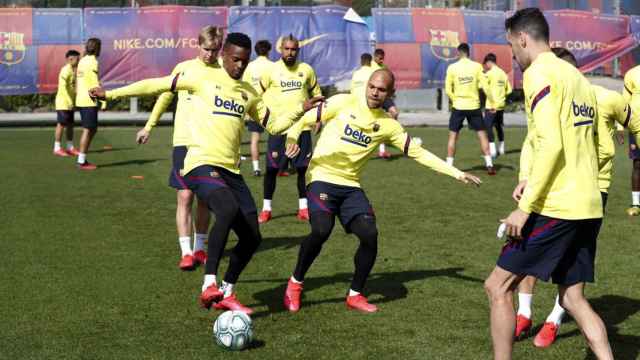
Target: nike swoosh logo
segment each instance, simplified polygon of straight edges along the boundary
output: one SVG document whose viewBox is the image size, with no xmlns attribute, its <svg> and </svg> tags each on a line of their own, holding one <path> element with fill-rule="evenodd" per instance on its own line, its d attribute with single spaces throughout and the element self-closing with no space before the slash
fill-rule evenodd
<svg viewBox="0 0 640 360">
<path fill-rule="evenodd" d="M 311 38 L 307 39 L 299 40 L 299 47 L 301 48 L 314 42 L 322 38 L 327 36 L 329 34 L 320 34 L 322 35 L 315 36 Z M 283 41 L 285 37 L 281 36 L 282 37 L 279 37 L 276 43 L 276 48 L 279 54 L 280 53 L 281 53 L 280 49 Z"/>
</svg>

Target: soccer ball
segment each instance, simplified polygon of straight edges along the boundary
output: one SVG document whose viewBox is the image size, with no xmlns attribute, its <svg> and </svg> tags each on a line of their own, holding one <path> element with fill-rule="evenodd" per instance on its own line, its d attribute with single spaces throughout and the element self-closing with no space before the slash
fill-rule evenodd
<svg viewBox="0 0 640 360">
<path fill-rule="evenodd" d="M 237 311 L 226 311 L 219 316 L 214 323 L 213 328 L 214 336 L 217 344 L 222 347 L 229 350 L 242 350 L 248 347 L 252 341 L 253 336 L 252 323 L 251 318 L 243 312 Z"/>
</svg>

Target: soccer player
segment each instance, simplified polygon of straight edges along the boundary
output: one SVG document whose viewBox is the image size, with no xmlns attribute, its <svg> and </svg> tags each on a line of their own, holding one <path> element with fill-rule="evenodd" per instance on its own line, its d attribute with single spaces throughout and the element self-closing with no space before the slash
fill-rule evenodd
<svg viewBox="0 0 640 360">
<path fill-rule="evenodd" d="M 185 182 L 201 201 L 206 202 L 209 208 L 215 215 L 216 221 L 210 232 L 208 242 L 208 255 L 202 292 L 199 299 L 202 306 L 209 309 L 215 302 L 215 308 L 243 311 L 250 314 L 253 310 L 240 303 L 234 292 L 235 284 L 261 242 L 255 203 L 239 169 L 240 147 L 244 125 L 242 119 L 247 115 L 262 125 L 270 133 L 280 133 L 286 130 L 308 110 L 324 99 L 320 96 L 308 99 L 276 117 L 271 112 L 251 85 L 241 80 L 244 71 L 249 62 L 251 51 L 251 40 L 243 33 L 228 33 L 223 46 L 223 69 L 195 74 L 184 73 L 160 78 L 143 80 L 122 88 L 106 91 L 98 87 L 90 91 L 93 97 L 115 99 L 124 97 L 149 95 L 171 91 L 189 91 L 195 96 L 191 99 L 198 102 L 192 108 L 193 113 L 190 119 L 191 140 L 182 171 Z M 228 270 L 219 288 L 216 277 L 219 262 L 232 229 L 238 237 L 238 243 L 231 252 Z M 291 146 L 284 152 L 288 157 L 298 150 L 297 146 Z"/>
<path fill-rule="evenodd" d="M 480 180 L 475 176 L 463 173 L 411 141 L 410 137 L 400 124 L 383 111 L 382 106 L 386 98 L 394 93 L 394 78 L 392 72 L 385 68 L 374 72 L 368 81 L 365 100 L 362 95 L 335 95 L 316 110 L 308 113 L 287 132 L 287 144 L 295 144 L 302 129 L 319 121 L 324 127 L 317 142 L 307 175 L 308 193 L 310 200 L 310 218 L 311 232 L 301 245 L 296 266 L 287 286 L 284 298 L 284 305 L 291 312 L 298 312 L 305 275 L 331 234 L 337 215 L 345 230 L 356 235 L 361 243 L 354 257 L 355 271 L 346 302 L 348 308 L 366 312 L 374 312 L 378 309 L 362 294 L 366 280 L 374 264 L 377 253 L 377 227 L 372 207 L 360 185 L 360 175 L 370 155 L 381 142 L 387 141 L 421 164 L 466 183 L 480 184 Z"/>
<path fill-rule="evenodd" d="M 254 49 L 257 55 L 256 59 L 249 63 L 243 75 L 243 80 L 250 83 L 259 93 L 260 91 L 260 80 L 263 74 L 269 71 L 274 62 L 269 60 L 268 55 L 271 50 L 271 45 L 269 41 L 265 40 L 260 40 L 255 45 Z M 251 143 L 250 145 L 253 170 L 253 176 L 260 176 L 261 172 L 259 164 L 259 147 L 260 135 L 263 131 L 263 128 L 258 125 L 253 121 L 249 121 L 247 124 L 247 128 L 251 133 Z"/>
<path fill-rule="evenodd" d="M 66 157 L 70 155 L 76 156 L 80 153 L 74 147 L 73 143 L 74 127 L 74 114 L 76 74 L 80 54 L 75 50 L 70 50 L 65 54 L 66 64 L 60 71 L 58 78 L 58 88 L 55 101 L 57 116 L 53 154 L 57 156 Z M 66 129 L 66 150 L 62 149 L 61 144 L 62 134 Z"/>
<path fill-rule="evenodd" d="M 542 12 L 536 8 L 527 8 L 518 11 L 506 20 L 507 40 L 510 44 L 516 61 L 523 71 L 523 84 L 528 124 L 528 131 L 521 156 L 521 164 L 526 182 L 516 210 L 503 220 L 509 240 L 505 245 L 494 269 L 484 283 L 491 307 L 491 331 L 495 359 L 512 359 L 516 314 L 513 307 L 513 292 L 527 274 L 546 281 L 550 278 L 558 285 L 560 304 L 572 315 L 598 359 L 613 359 L 604 322 L 593 310 L 584 296 L 584 283 L 594 281 L 594 262 L 597 236 L 603 216 L 602 203 L 598 180 L 599 168 L 594 127 L 597 119 L 597 104 L 593 89 L 584 76 L 572 65 L 556 57 L 549 48 L 549 26 Z"/>
<path fill-rule="evenodd" d="M 321 95 L 321 91 L 314 69 L 306 63 L 298 61 L 299 51 L 299 41 L 291 35 L 284 38 L 281 44 L 282 58 L 274 63 L 268 72 L 264 73 L 260 81 L 261 92 L 268 93 L 267 104 L 278 113 L 297 107 L 306 100 L 312 97 Z M 284 155 L 286 139 L 284 135 L 270 135 L 268 142 L 268 148 L 266 154 L 266 171 L 263 184 L 264 188 L 263 208 L 259 216 L 259 223 L 264 224 L 272 219 L 272 201 L 275 191 L 278 172 L 287 168 L 288 160 Z M 297 185 L 299 204 L 297 216 L 299 220 L 305 221 L 309 220 L 305 183 L 305 176 L 311 155 L 312 149 L 311 129 L 305 129 L 299 140 L 300 153 L 291 161 L 297 172 Z"/>
<path fill-rule="evenodd" d="M 632 135 L 630 133 L 629 142 L 629 155 L 633 163 L 632 170 L 631 184 L 632 190 L 632 204 L 627 210 L 628 215 L 633 216 L 640 216 L 640 148 Z M 631 107 L 634 114 L 640 113 L 640 66 L 636 66 L 626 73 L 624 79 L 624 89 L 623 94 L 625 99 Z"/>
<path fill-rule="evenodd" d="M 377 70 L 386 68 L 386 66 L 384 63 L 385 57 L 385 53 L 383 49 L 379 48 L 378 48 L 374 50 L 373 60 L 374 60 L 372 64 L 371 62 L 371 66 L 375 72 L 376 69 Z"/>
<path fill-rule="evenodd" d="M 80 113 L 83 130 L 80 142 L 79 153 L 77 159 L 77 165 L 80 170 L 96 170 L 96 165 L 89 163 L 86 159 L 86 155 L 89 149 L 98 127 L 98 120 L 99 102 L 89 96 L 89 90 L 100 86 L 98 57 L 100 56 L 101 46 L 101 40 L 97 38 L 89 38 L 85 45 L 85 55 L 80 59 L 77 70 L 76 107 Z"/>
<path fill-rule="evenodd" d="M 483 65 L 486 71 L 485 74 L 486 88 L 483 90 L 486 94 L 486 100 L 484 122 L 488 137 L 490 150 L 490 154 L 494 159 L 499 155 L 505 155 L 505 149 L 503 123 L 504 109 L 506 102 L 506 97 L 513 91 L 507 75 L 497 64 L 496 54 L 490 53 L 484 57 Z M 500 146 L 496 149 L 493 130 L 494 126 L 496 130 Z"/>
<path fill-rule="evenodd" d="M 596 95 L 598 119 L 597 126 L 597 134 L 599 173 L 598 181 L 603 203 L 603 211 L 606 206 L 606 202 L 613 172 L 613 167 L 615 152 L 615 146 L 613 141 L 617 125 L 623 128 L 628 127 L 635 138 L 640 134 L 640 118 L 633 116 L 631 109 L 621 94 L 596 85 L 592 85 Z M 531 329 L 531 305 L 534 287 L 537 279 L 533 276 L 526 276 L 518 287 L 519 306 L 517 311 L 515 337 L 519 338 Z M 538 347 L 549 347 L 555 340 L 565 312 L 559 302 L 560 297 L 556 296 L 556 301 L 553 309 L 547 318 L 543 326 L 534 339 L 534 345 Z M 553 53 L 558 57 L 577 67 L 577 61 L 573 54 L 564 48 L 552 48 Z M 526 176 L 529 169 L 525 169 L 521 175 L 522 186 L 517 187 L 513 195 L 514 200 L 518 201 L 522 196 L 522 191 L 526 184 Z M 526 158 L 524 162 L 530 166 L 530 161 Z"/>
<path fill-rule="evenodd" d="M 190 271 L 200 264 L 206 264 L 207 255 L 204 250 L 204 244 L 209 226 L 209 211 L 205 202 L 197 201 L 197 210 L 193 250 L 191 244 L 193 223 L 192 216 L 193 192 L 188 189 L 184 180 L 180 174 L 191 138 L 191 133 L 189 129 L 191 119 L 197 110 L 193 110 L 194 103 L 200 104 L 197 100 L 192 100 L 192 95 L 187 91 L 179 91 L 174 120 L 172 166 L 169 178 L 169 186 L 177 190 L 176 220 L 179 246 L 181 251 L 181 259 L 179 263 L 179 268 L 184 271 Z M 220 28 L 212 26 L 204 26 L 198 36 L 199 51 L 197 57 L 177 64 L 171 74 L 174 76 L 181 73 L 187 75 L 204 73 L 213 74 L 215 69 L 220 69 L 217 59 L 222 43 L 223 33 Z M 173 101 L 174 93 L 169 91 L 163 93 L 158 97 L 150 116 L 144 128 L 137 133 L 136 140 L 139 144 L 146 144 L 150 137 L 151 132 L 166 109 Z M 204 74 L 200 76 L 206 77 L 208 75 Z"/>
<path fill-rule="evenodd" d="M 447 154 L 447 162 L 452 165 L 453 163 L 456 150 L 456 144 L 465 119 L 468 121 L 470 128 L 476 131 L 480 144 L 481 150 L 484 156 L 485 164 L 489 175 L 496 175 L 489 149 L 489 144 L 483 121 L 482 113 L 480 109 L 480 102 L 479 93 L 480 89 L 485 88 L 482 66 L 469 58 L 470 52 L 469 44 L 462 43 L 457 48 L 461 58 L 456 63 L 452 64 L 447 68 L 445 84 L 446 92 L 453 104 L 453 108 L 449 122 L 449 132 Z"/>
<path fill-rule="evenodd" d="M 384 62 L 385 58 L 385 53 L 383 49 L 378 48 L 374 50 L 373 63 L 372 61 L 371 66 L 373 71 L 381 69 L 386 69 L 388 68 Z M 388 97 L 383 105 L 383 109 L 389 113 L 392 118 L 397 120 L 399 116 L 399 111 L 393 99 L 393 96 Z M 383 159 L 387 159 L 391 158 L 391 153 L 387 151 L 385 143 L 381 143 L 379 146 L 378 156 Z"/>
<path fill-rule="evenodd" d="M 375 71 L 371 65 L 372 59 L 371 54 L 367 53 L 363 53 L 361 56 L 361 67 L 355 71 L 353 73 L 350 85 L 350 94 L 357 96 L 364 96 L 366 90 L 366 86 L 371 75 Z"/>
</svg>

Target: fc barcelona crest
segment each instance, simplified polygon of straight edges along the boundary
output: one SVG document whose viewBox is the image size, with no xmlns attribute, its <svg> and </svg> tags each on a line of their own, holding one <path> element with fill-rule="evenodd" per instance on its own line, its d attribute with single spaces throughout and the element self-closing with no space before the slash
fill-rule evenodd
<svg viewBox="0 0 640 360">
<path fill-rule="evenodd" d="M 431 44 L 432 53 L 438 58 L 445 60 L 452 60 L 458 57 L 457 47 L 460 45 L 459 36 L 458 32 L 454 31 L 444 30 L 436 30 L 430 29 L 431 37 Z"/>
<path fill-rule="evenodd" d="M 13 32 L 0 32 L 0 63 L 9 66 L 17 64 L 23 61 L 26 51 L 26 47 L 24 43 L 24 34 Z"/>
</svg>

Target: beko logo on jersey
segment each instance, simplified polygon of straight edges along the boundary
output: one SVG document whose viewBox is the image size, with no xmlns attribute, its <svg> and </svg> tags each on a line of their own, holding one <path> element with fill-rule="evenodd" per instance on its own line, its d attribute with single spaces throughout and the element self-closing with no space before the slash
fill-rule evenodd
<svg viewBox="0 0 640 360">
<path fill-rule="evenodd" d="M 286 81 L 280 80 L 280 85 L 283 90 L 284 91 L 288 91 L 302 89 L 303 84 L 302 81 L 294 80 L 290 80 Z"/>
<path fill-rule="evenodd" d="M 341 137 L 341 139 L 350 143 L 360 146 L 365 147 L 372 142 L 372 138 L 365 133 L 361 131 L 352 129 L 347 123 L 344 130 L 344 136 Z"/>
<path fill-rule="evenodd" d="M 219 115 L 226 115 L 240 118 L 244 113 L 245 109 L 244 105 L 235 102 L 235 100 L 226 100 L 216 95 L 214 99 L 214 104 L 217 108 L 221 108 L 228 111 L 215 111 L 212 113 Z"/>
<path fill-rule="evenodd" d="M 579 105 L 572 101 L 572 105 L 573 113 L 576 117 L 585 117 L 594 118 L 595 116 L 595 108 L 586 104 Z"/>
</svg>

